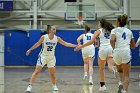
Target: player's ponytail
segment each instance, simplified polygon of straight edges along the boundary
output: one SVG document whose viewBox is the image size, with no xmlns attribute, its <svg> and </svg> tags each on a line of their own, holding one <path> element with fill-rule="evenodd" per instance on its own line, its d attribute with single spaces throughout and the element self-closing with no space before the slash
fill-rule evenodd
<svg viewBox="0 0 140 93">
<path fill-rule="evenodd" d="M 120 27 L 124 27 L 128 22 L 128 17 L 125 13 L 124 15 L 119 16 L 117 20 L 120 24 L 119 25 Z"/>
<path fill-rule="evenodd" d="M 101 19 L 100 23 L 101 27 L 106 31 L 104 32 L 111 32 L 111 30 L 115 27 L 110 23 L 105 20 L 106 19 Z"/>
<path fill-rule="evenodd" d="M 51 30 L 51 25 L 47 25 L 47 29 L 46 30 L 49 35 L 50 28 Z"/>
<path fill-rule="evenodd" d="M 86 24 L 84 28 L 85 30 L 85 36 L 86 34 L 86 33 L 90 32 L 90 27 L 87 25 Z"/>
<path fill-rule="evenodd" d="M 107 31 L 111 32 L 112 29 L 114 29 L 114 26 L 110 23 L 108 22 L 106 23 L 107 27 L 106 25 Z"/>
</svg>

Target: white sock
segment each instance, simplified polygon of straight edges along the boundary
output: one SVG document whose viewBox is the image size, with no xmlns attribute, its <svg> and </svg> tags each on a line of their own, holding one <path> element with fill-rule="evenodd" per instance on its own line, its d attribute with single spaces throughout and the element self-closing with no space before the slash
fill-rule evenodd
<svg viewBox="0 0 140 93">
<path fill-rule="evenodd" d="M 32 86 L 32 83 L 30 83 L 28 84 Z"/>
<path fill-rule="evenodd" d="M 92 80 L 92 76 L 90 76 L 89 79 Z"/>
<path fill-rule="evenodd" d="M 127 91 L 123 90 L 123 93 L 127 93 Z"/>
<path fill-rule="evenodd" d="M 53 84 L 53 86 L 58 86 L 55 84 Z"/>
<path fill-rule="evenodd" d="M 116 66 L 113 66 L 112 69 L 114 72 L 117 72 Z"/>
<path fill-rule="evenodd" d="M 120 81 L 117 83 L 120 85 L 122 85 L 122 82 Z"/>
<path fill-rule="evenodd" d="M 87 72 L 85 72 L 84 75 L 87 76 Z"/>
</svg>

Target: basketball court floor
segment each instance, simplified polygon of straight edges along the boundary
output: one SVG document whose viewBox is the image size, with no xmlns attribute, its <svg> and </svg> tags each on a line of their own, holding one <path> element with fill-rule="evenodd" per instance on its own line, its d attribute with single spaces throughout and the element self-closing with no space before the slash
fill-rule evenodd
<svg viewBox="0 0 140 93">
<path fill-rule="evenodd" d="M 42 72 L 36 80 L 36 81 L 34 84 L 32 91 L 32 93 L 117 93 L 117 89 L 118 83 L 117 85 L 117 80 L 114 78 L 113 73 L 110 73 L 107 68 L 105 69 L 106 77 L 106 83 L 107 91 L 103 92 L 100 92 L 99 89 L 99 69 L 98 67 L 94 67 L 94 72 L 93 77 L 94 83 L 93 85 L 89 85 L 88 82 L 89 81 L 85 82 L 82 80 L 83 76 L 83 67 L 56 67 L 57 84 L 59 89 L 59 91 L 52 91 L 52 86 L 49 77 L 48 70 L 45 69 L 47 68 L 43 68 Z M 26 93 L 25 91 L 28 85 L 29 81 L 31 75 L 34 70 L 34 67 L 19 68 L 15 68 L 11 67 L 12 68 L 6 68 L 0 67 L 0 93 Z M 139 73 L 140 75 L 139 68 L 132 68 L 131 71 L 131 79 L 128 93 L 140 93 L 140 80 Z"/>
</svg>

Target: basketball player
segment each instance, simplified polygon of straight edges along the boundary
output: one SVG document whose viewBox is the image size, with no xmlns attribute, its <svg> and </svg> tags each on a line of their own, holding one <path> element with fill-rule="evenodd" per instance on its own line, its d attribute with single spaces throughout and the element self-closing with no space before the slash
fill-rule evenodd
<svg viewBox="0 0 140 93">
<path fill-rule="evenodd" d="M 88 72 L 89 74 L 89 84 L 92 85 L 93 83 L 92 77 L 93 73 L 93 64 L 95 52 L 95 49 L 93 43 L 92 45 L 86 47 L 82 49 L 82 55 L 84 62 L 84 78 L 82 79 L 86 80 L 88 76 Z M 77 40 L 78 45 L 79 45 L 82 43 L 79 41 L 83 39 L 83 44 L 84 44 L 89 41 L 90 41 L 93 35 L 91 32 L 90 34 L 91 30 L 90 32 L 90 27 L 86 25 L 85 28 L 85 33 L 80 35 Z"/>
<path fill-rule="evenodd" d="M 112 56 L 112 50 L 113 50 L 110 44 L 110 33 L 113 28 L 114 28 L 111 23 L 108 22 L 104 19 L 103 19 L 99 22 L 98 26 L 100 26 L 98 30 L 96 31 L 95 32 L 92 39 L 88 42 L 82 45 L 77 46 L 76 49 L 78 50 L 94 43 L 95 39 L 99 38 L 100 40 L 100 45 L 98 55 L 98 61 L 100 76 L 100 86 L 99 91 L 104 91 L 106 90 L 105 81 L 105 74 L 104 72 L 106 61 L 108 62 L 108 66 L 110 70 L 116 72 L 114 69 L 114 62 Z"/>
<path fill-rule="evenodd" d="M 122 82 L 123 83 L 119 83 L 119 86 L 118 93 L 126 93 L 128 91 L 129 81 L 130 68 L 131 64 L 131 52 L 130 47 L 133 48 L 135 48 L 135 43 L 134 38 L 132 33 L 129 29 L 125 27 L 128 21 L 128 16 L 124 14 L 124 15 L 119 16 L 117 19 L 116 23 L 117 27 L 111 31 L 111 38 L 110 42 L 113 49 L 114 49 L 113 52 L 113 58 L 115 62 L 117 67 L 117 71 L 119 72 L 120 79 Z"/>
<path fill-rule="evenodd" d="M 54 54 L 55 52 L 55 48 L 57 44 L 57 42 L 58 42 L 63 45 L 69 47 L 76 47 L 76 45 L 69 43 L 68 43 L 64 41 L 59 37 L 58 37 L 55 35 L 56 31 L 56 27 L 54 26 L 49 26 L 48 30 L 48 34 L 43 35 L 38 42 L 31 47 L 26 53 L 26 55 L 27 57 L 30 53 L 32 51 L 36 48 L 40 46 L 42 43 L 42 50 L 40 51 L 39 58 L 38 58 L 35 70 L 32 75 L 31 77 L 29 86 L 28 86 L 26 91 L 29 92 L 31 92 L 32 88 L 32 84 L 33 84 L 36 78 L 41 71 L 44 65 L 47 64 L 48 70 L 49 70 L 49 74 L 51 78 L 51 81 L 53 86 L 53 90 L 55 91 L 59 90 L 58 89 L 56 85 L 55 67 L 56 59 Z"/>
</svg>

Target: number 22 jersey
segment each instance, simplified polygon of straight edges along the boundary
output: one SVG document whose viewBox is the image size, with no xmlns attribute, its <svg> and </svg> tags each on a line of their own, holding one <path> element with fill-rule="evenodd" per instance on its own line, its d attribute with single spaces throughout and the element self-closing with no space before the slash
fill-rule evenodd
<svg viewBox="0 0 140 93">
<path fill-rule="evenodd" d="M 49 38 L 48 34 L 47 34 L 45 35 L 44 36 L 44 41 L 42 43 L 42 49 L 40 53 L 41 55 L 50 56 L 54 56 L 55 50 L 55 48 L 57 44 L 58 40 L 57 41 L 57 37 L 55 34 L 54 37 L 51 41 Z"/>
</svg>

